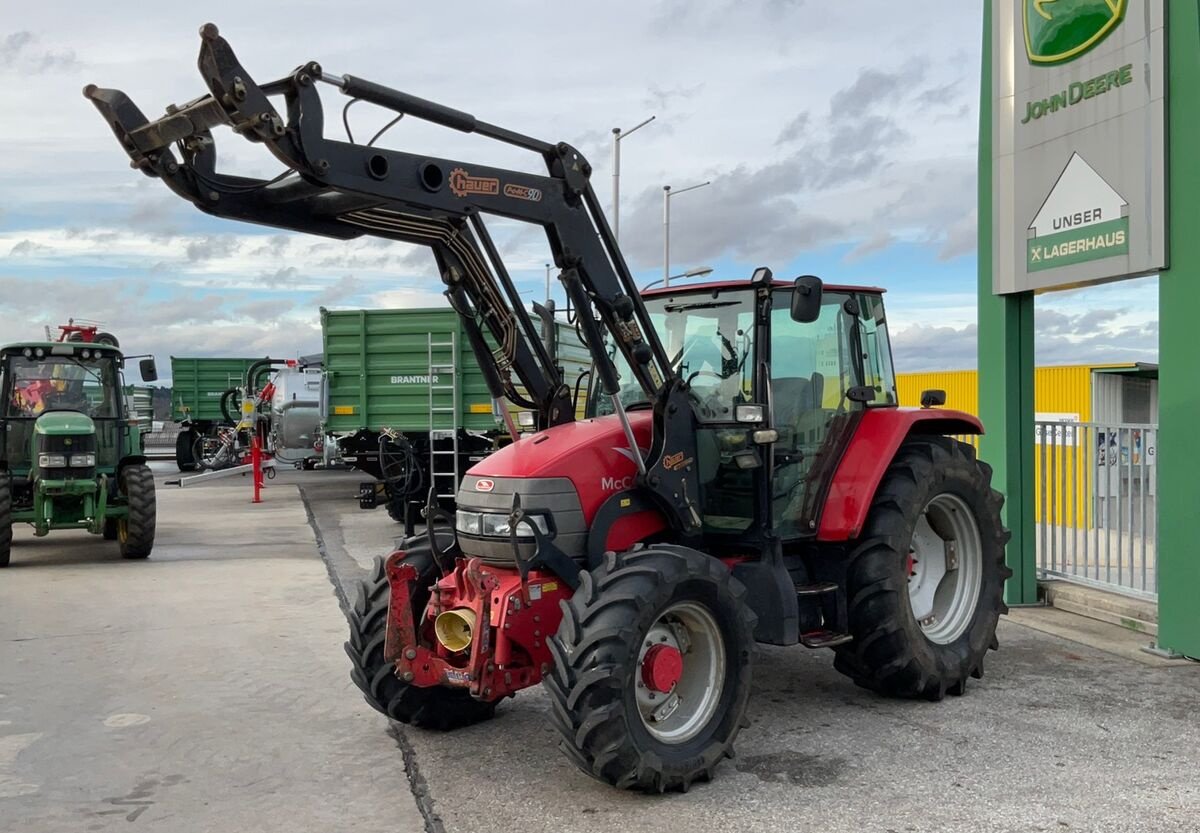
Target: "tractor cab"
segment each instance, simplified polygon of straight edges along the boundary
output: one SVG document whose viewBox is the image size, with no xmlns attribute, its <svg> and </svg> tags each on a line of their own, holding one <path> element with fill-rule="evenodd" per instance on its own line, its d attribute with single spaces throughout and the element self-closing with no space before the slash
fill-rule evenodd
<svg viewBox="0 0 1200 833">
<path fill-rule="evenodd" d="M 824 286 L 814 278 L 802 278 L 802 285 L 772 280 L 769 270 L 760 269 L 751 281 L 729 281 L 653 289 L 641 296 L 675 371 L 685 380 L 697 420 L 697 461 L 704 537 L 735 536 L 740 545 L 764 530 L 785 541 L 813 535 L 826 484 L 864 409 L 896 406 L 897 398 L 881 288 Z M 616 349 L 610 352 L 622 380 L 618 398 L 629 411 L 648 407 L 645 393 Z M 616 405 L 594 385 L 589 405 L 596 416 L 612 414 Z M 792 304 L 798 292 L 804 303 Z"/>
<path fill-rule="evenodd" d="M 0 492 L 7 491 L 9 499 L 0 501 L 0 566 L 7 565 L 13 521 L 28 521 L 39 536 L 53 529 L 77 528 L 123 540 L 122 552 L 148 554 L 153 532 L 144 530 L 145 519 L 139 516 L 137 538 L 128 548 L 122 535 L 133 496 L 139 508 L 153 510 L 153 480 L 144 464 L 137 418 L 127 412 L 123 380 L 124 356 L 110 344 L 69 341 L 14 344 L 0 349 Z M 140 362 L 144 382 L 158 378 L 152 357 Z"/>
</svg>

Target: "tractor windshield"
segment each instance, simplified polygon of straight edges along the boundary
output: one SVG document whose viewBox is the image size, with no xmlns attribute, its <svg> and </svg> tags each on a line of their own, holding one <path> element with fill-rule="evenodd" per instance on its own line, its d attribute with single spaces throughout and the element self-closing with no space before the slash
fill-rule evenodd
<svg viewBox="0 0 1200 833">
<path fill-rule="evenodd" d="M 697 417 L 704 422 L 733 422 L 735 404 L 751 401 L 753 372 L 753 295 L 751 290 L 740 288 L 726 291 L 715 290 L 702 293 L 683 290 L 679 295 L 661 294 L 644 299 L 650 318 L 674 369 L 688 382 Z M 620 399 L 627 407 L 646 402 L 646 395 L 620 354 L 612 349 L 611 354 L 621 378 Z M 594 403 L 594 413 L 601 415 L 613 413 L 613 406 L 608 397 L 600 396 Z"/>
<path fill-rule="evenodd" d="M 9 355 L 7 363 L 8 380 L 5 413 L 8 418 L 35 418 L 48 411 L 76 411 L 98 419 L 120 417 L 115 394 L 119 386 L 116 366 L 112 357 L 105 355 L 85 358 L 74 356 L 37 356 Z"/>
</svg>

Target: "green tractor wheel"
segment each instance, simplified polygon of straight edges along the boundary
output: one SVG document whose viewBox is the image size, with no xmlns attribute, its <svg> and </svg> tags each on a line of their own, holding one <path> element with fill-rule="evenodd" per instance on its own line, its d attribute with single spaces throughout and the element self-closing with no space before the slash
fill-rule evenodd
<svg viewBox="0 0 1200 833">
<path fill-rule="evenodd" d="M 12 531 L 11 477 L 5 472 L 0 478 L 0 569 L 9 566 L 11 554 L 11 548 L 13 536 Z"/>
<path fill-rule="evenodd" d="M 126 466 L 120 473 L 121 491 L 126 497 L 128 508 L 127 516 L 115 519 L 115 531 L 122 557 L 128 559 L 144 559 L 150 555 L 154 542 L 156 522 L 156 500 L 153 474 L 147 465 L 141 464 Z"/>
</svg>

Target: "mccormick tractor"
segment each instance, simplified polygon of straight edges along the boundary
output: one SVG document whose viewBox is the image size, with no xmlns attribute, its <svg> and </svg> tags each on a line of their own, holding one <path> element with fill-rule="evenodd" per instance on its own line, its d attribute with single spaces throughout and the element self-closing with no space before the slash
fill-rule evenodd
<svg viewBox="0 0 1200 833">
<path fill-rule="evenodd" d="M 755 642 L 833 649 L 836 667 L 856 683 L 888 696 L 935 699 L 963 693 L 993 647 L 1007 571 L 1000 494 L 990 487 L 991 472 L 957 436 L 982 432 L 974 416 L 938 408 L 945 396 L 929 391 L 920 410 L 898 408 L 881 289 L 824 285 L 811 275 L 780 282 L 764 267 L 746 279 L 639 292 L 589 182 L 592 168 L 577 150 L 483 122 L 472 115 L 309 62 L 280 79 L 259 86 L 212 24 L 201 28 L 200 72 L 210 92 L 151 121 L 120 91 L 89 86 L 85 91 L 137 168 L 209 214 L 340 239 L 370 236 L 429 246 L 500 413 L 510 402 L 535 412 L 536 429 L 470 468 L 460 485 L 453 517 L 428 500 L 425 532 L 377 563 L 349 615 L 352 678 L 375 709 L 402 723 L 448 730 L 490 717 L 501 700 L 541 682 L 565 753 L 587 774 L 617 787 L 665 792 L 710 779 L 746 721 Z M 592 418 L 577 419 L 571 391 L 542 342 L 484 220 L 485 215 L 533 224 L 544 231 L 593 364 Z M 502 169 L 325 137 L 321 85 L 393 111 L 534 152 L 544 173 Z M 216 170 L 215 126 L 264 146 L 286 169 L 270 180 L 236 176 Z"/>
<path fill-rule="evenodd" d="M 0 349 L 0 433 L 4 455 L 0 462 L 0 568 L 10 565 L 13 522 L 28 522 L 41 537 L 56 529 L 82 529 L 118 542 L 122 556 L 131 560 L 149 557 L 154 542 L 156 515 L 154 479 L 142 451 L 138 417 L 128 412 L 122 376 L 125 359 L 117 348 L 100 342 L 66 341 L 13 344 Z M 154 381 L 157 376 L 153 358 L 144 358 L 140 364 L 143 381 Z"/>
</svg>

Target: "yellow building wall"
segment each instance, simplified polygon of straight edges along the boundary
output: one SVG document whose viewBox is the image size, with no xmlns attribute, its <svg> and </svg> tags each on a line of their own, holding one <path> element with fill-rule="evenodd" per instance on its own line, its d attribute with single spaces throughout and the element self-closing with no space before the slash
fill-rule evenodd
<svg viewBox="0 0 1200 833">
<path fill-rule="evenodd" d="M 1090 502 L 1082 491 L 1073 495 L 1067 490 L 1051 485 L 1052 480 L 1066 480 L 1081 484 L 1086 483 L 1093 451 L 1072 446 L 1039 445 L 1034 448 L 1035 511 L 1037 522 L 1041 523 L 1044 513 L 1052 524 L 1072 523 L 1077 517 L 1079 522 L 1091 525 Z M 1099 365 L 1048 366 L 1035 368 L 1035 411 L 1044 414 L 1077 414 L 1084 423 L 1091 420 L 1091 371 L 1096 368 L 1129 367 L 1128 363 Z M 956 370 L 897 374 L 897 390 L 901 406 L 919 406 L 921 391 L 940 388 L 947 393 L 946 407 L 978 415 L 978 375 L 976 370 Z M 1043 459 L 1047 470 L 1047 495 L 1043 511 L 1042 481 Z"/>
</svg>

